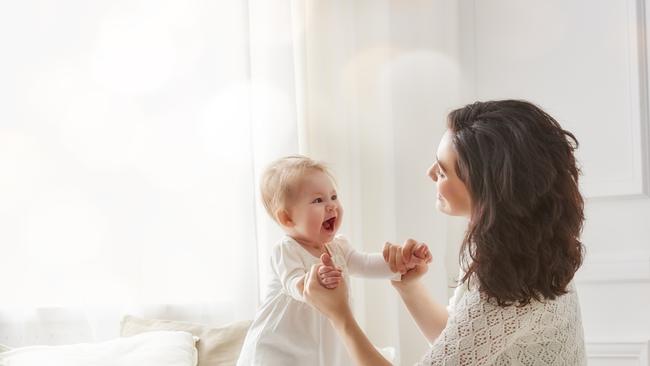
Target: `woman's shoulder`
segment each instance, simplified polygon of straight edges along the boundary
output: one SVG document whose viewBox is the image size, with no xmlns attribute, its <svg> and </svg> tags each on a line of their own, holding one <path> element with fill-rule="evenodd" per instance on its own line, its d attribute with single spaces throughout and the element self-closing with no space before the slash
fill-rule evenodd
<svg viewBox="0 0 650 366">
<path fill-rule="evenodd" d="M 566 293 L 556 297 L 553 299 L 547 299 L 540 301 L 538 306 L 541 313 L 546 314 L 545 318 L 554 320 L 552 322 L 567 321 L 574 320 L 580 322 L 580 314 L 578 293 L 573 283 L 569 283 L 566 289 Z"/>
<path fill-rule="evenodd" d="M 523 304 L 516 303 L 506 306 L 500 306 L 495 298 L 491 298 L 486 294 L 479 290 L 478 286 L 474 286 L 462 283 L 455 291 L 450 302 L 453 307 L 448 307 L 458 313 L 466 312 L 471 313 L 475 316 L 488 315 L 491 313 L 504 313 L 508 317 L 525 317 L 529 315 L 543 313 L 553 313 L 566 312 L 579 306 L 577 294 L 575 287 L 572 283 L 567 288 L 567 293 L 552 299 L 542 299 L 538 300 L 532 299 L 529 303 Z"/>
<path fill-rule="evenodd" d="M 502 307 L 475 288 L 470 287 L 465 289 L 459 289 L 457 302 L 443 332 L 434 343 L 421 365 L 441 364 L 446 361 L 461 363 L 462 357 L 470 357 L 468 365 L 489 359 L 489 364 L 496 363 L 503 358 L 522 361 L 520 358 L 532 354 L 562 355 L 556 359 L 572 361 L 551 363 L 552 365 L 583 364 L 584 352 L 582 328 L 575 290 L 551 300 L 534 301 L 522 306 L 513 305 Z M 485 347 L 486 341 L 491 347 Z"/>
</svg>

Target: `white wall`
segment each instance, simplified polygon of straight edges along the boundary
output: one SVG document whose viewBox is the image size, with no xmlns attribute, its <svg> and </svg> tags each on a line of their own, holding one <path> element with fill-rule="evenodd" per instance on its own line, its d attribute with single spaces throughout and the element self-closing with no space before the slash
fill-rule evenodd
<svg viewBox="0 0 650 366">
<path fill-rule="evenodd" d="M 574 132 L 581 143 L 578 155 L 583 168 L 582 191 L 587 196 L 584 241 L 587 251 L 586 263 L 577 276 L 590 364 L 607 365 L 647 365 L 650 330 L 650 204 L 648 197 L 648 114 L 645 1 L 532 1 L 494 0 L 489 2 L 467 1 L 357 2 L 355 8 L 339 4 L 334 13 L 320 11 L 318 21 L 323 31 L 334 26 L 336 35 L 321 33 L 312 43 L 314 50 L 339 40 L 345 45 L 323 49 L 312 67 L 325 66 L 318 80 L 311 80 L 311 86 L 328 85 L 327 93 L 318 95 L 324 124 L 347 130 L 348 140 L 321 142 L 320 157 L 333 160 L 348 181 L 348 229 L 366 250 L 374 250 L 384 239 L 401 241 L 411 236 L 431 244 L 435 260 L 426 282 L 436 299 L 444 302 L 450 291 L 445 280 L 457 273 L 457 252 L 466 224 L 463 219 L 445 217 L 434 210 L 434 186 L 424 174 L 443 131 L 447 112 L 470 101 L 509 98 L 527 99 L 541 105 L 566 128 Z M 428 347 L 388 285 L 372 283 L 359 286 L 364 302 L 357 310 L 370 337 L 378 345 L 399 345 L 404 366 L 416 362 Z"/>
<path fill-rule="evenodd" d="M 531 1 L 497 0 L 488 2 L 464 1 L 467 12 L 461 14 L 461 27 L 474 42 L 464 42 L 466 63 L 473 63 L 475 99 L 523 98 L 539 104 L 576 135 L 581 144 L 578 155 L 583 171 L 581 189 L 587 200 L 583 241 L 587 250 L 586 262 L 577 277 L 590 364 L 607 365 L 648 365 L 648 342 L 650 338 L 650 203 L 648 199 L 648 139 L 647 46 L 646 1 L 602 1 L 584 0 L 535 2 Z"/>
</svg>

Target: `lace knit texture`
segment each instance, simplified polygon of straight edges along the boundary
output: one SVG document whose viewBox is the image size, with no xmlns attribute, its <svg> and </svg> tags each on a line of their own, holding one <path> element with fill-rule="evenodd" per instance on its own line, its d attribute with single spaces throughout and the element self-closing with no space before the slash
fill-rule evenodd
<svg viewBox="0 0 650 366">
<path fill-rule="evenodd" d="M 586 360 L 581 319 L 577 294 L 572 283 L 568 293 L 555 299 L 542 302 L 533 301 L 524 307 L 509 306 L 504 308 L 497 306 L 495 301 L 490 301 L 476 289 L 463 285 L 457 288 L 448 308 L 450 316 L 446 327 L 434 343 L 429 352 L 418 365 L 420 366 L 439 365 L 469 366 L 478 365 L 548 366 L 571 365 L 586 365 Z"/>
</svg>

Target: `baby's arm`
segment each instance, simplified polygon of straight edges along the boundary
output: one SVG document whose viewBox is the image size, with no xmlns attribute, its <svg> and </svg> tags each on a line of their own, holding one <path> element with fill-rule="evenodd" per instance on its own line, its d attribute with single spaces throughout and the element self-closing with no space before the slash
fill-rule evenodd
<svg viewBox="0 0 650 366">
<path fill-rule="evenodd" d="M 368 253 L 360 252 L 351 247 L 345 238 L 339 236 L 336 241 L 342 253 L 350 275 L 359 276 L 369 278 L 383 278 L 398 279 L 401 275 L 392 272 L 389 266 L 383 258 L 382 254 L 378 253 Z"/>
<path fill-rule="evenodd" d="M 303 263 L 299 255 L 291 247 L 281 244 L 274 247 L 271 256 L 272 268 L 277 275 L 285 292 L 298 301 L 304 301 L 303 293 L 304 289 L 304 281 L 306 273 L 305 265 Z"/>
<path fill-rule="evenodd" d="M 419 264 L 430 263 L 432 259 L 431 253 L 425 243 L 419 243 L 413 250 L 412 255 L 408 258 L 403 258 L 405 269 L 402 273 L 393 273 L 390 269 L 387 258 L 384 258 L 382 254 L 378 253 L 367 254 L 359 252 L 348 246 L 348 265 L 351 274 L 355 274 L 361 276 L 371 278 L 390 278 L 394 280 L 401 280 L 401 274 L 416 267 Z"/>
<path fill-rule="evenodd" d="M 320 284 L 324 287 L 331 289 L 337 288 L 342 280 L 342 273 L 340 269 L 335 266 L 329 255 L 323 255 L 321 258 L 323 265 L 319 268 L 318 273 L 318 279 Z M 306 277 L 306 274 L 299 278 L 296 285 L 301 296 L 303 296 L 304 288 L 304 281 Z"/>
<path fill-rule="evenodd" d="M 299 255 L 289 246 L 280 244 L 274 247 L 271 258 L 272 265 L 280 280 L 283 289 L 293 298 L 299 301 L 304 301 L 303 293 L 304 291 L 304 283 L 306 276 L 307 270 Z M 342 277 L 340 269 L 336 268 L 330 258 L 329 263 L 320 268 L 319 281 L 325 288 L 336 288 L 340 282 Z"/>
<path fill-rule="evenodd" d="M 389 266 L 384 260 L 381 254 L 377 253 L 367 253 L 359 252 L 351 248 L 347 260 L 349 271 L 351 275 L 359 276 L 369 278 L 392 278 L 397 275 L 391 271 Z"/>
</svg>

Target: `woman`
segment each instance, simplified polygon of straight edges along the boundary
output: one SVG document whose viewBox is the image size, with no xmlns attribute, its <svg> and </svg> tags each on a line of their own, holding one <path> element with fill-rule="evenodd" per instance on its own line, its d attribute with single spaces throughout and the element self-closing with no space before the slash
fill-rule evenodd
<svg viewBox="0 0 650 366">
<path fill-rule="evenodd" d="M 394 271 L 403 272 L 402 281 L 392 283 L 420 329 L 432 346 L 419 365 L 585 365 L 586 361 L 579 305 L 572 278 L 582 262 L 583 248 L 579 238 L 583 223 L 583 200 L 578 189 L 579 170 L 573 153 L 578 144 L 575 137 L 544 111 L 525 101 L 506 100 L 487 102 L 477 102 L 451 112 L 448 118 L 448 128 L 439 145 L 436 160 L 428 172 L 436 183 L 438 192 L 437 208 L 445 214 L 467 216 L 469 221 L 460 252 L 461 272 L 459 284 L 447 307 L 435 303 L 419 280 L 428 269 L 424 263 L 405 273 L 404 263 L 409 260 L 416 241 L 408 240 L 403 247 L 388 244 L 384 250 L 384 257 Z M 318 285 L 316 264 L 306 279 L 305 299 L 328 317 L 344 341 L 349 352 L 358 365 L 390 365 L 374 348 L 356 322 L 346 300 L 347 292 L 345 286 L 330 290 Z M 322 262 L 330 263 L 325 254 Z"/>
</svg>

